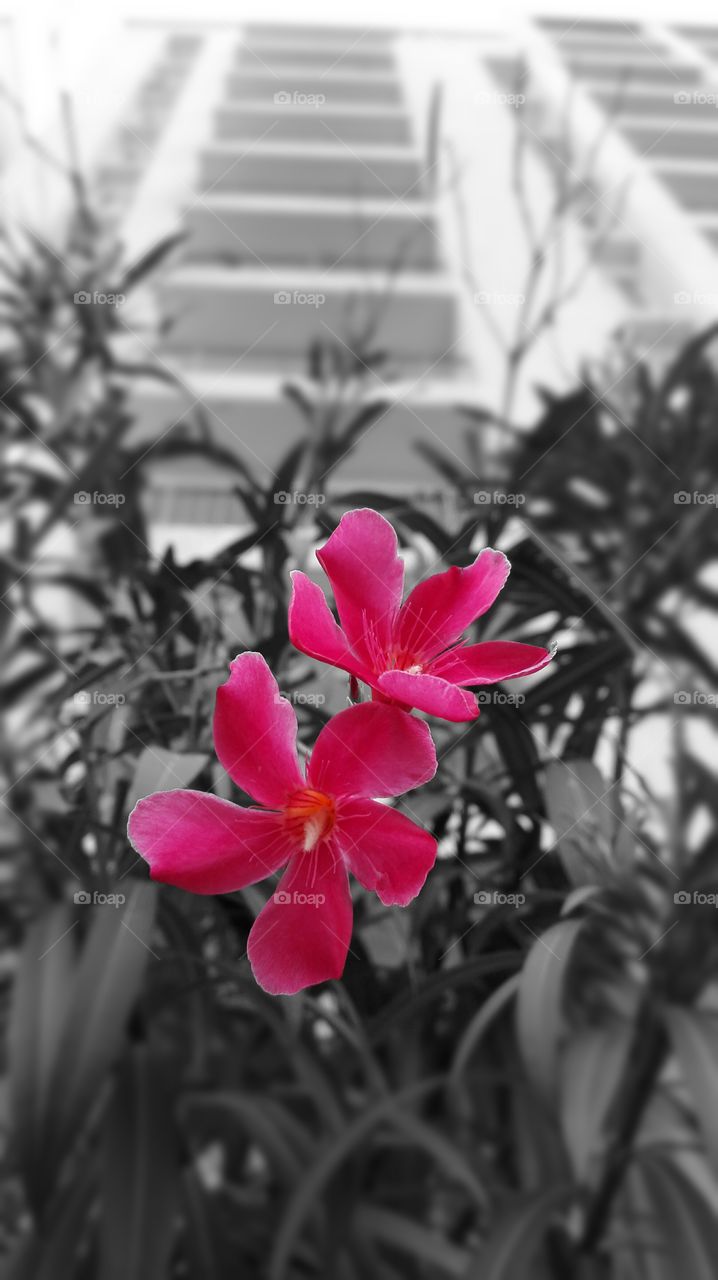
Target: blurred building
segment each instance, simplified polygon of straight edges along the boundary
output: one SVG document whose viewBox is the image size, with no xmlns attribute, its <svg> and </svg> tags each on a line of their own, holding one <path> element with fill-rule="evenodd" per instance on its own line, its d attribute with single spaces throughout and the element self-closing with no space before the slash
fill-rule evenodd
<svg viewBox="0 0 718 1280">
<path fill-rule="evenodd" d="M 370 403 L 382 405 L 333 474 L 335 486 L 380 485 L 393 492 L 437 489 L 436 475 L 415 444 L 443 445 L 461 460 L 467 427 L 484 408 L 526 423 L 537 408 L 536 385 L 569 386 L 590 367 L 616 396 L 636 360 L 664 361 L 690 331 L 718 317 L 718 30 L 569 17 L 450 33 L 342 26 L 118 23 L 111 67 L 94 63 L 68 77 L 82 151 L 96 199 L 134 256 L 178 225 L 187 234 L 162 276 L 155 306 L 168 322 L 160 342 L 124 315 L 129 341 L 175 381 L 149 379 L 138 390 L 134 443 L 151 457 L 157 442 L 192 437 L 240 453 L 262 486 L 272 486 L 282 457 L 312 419 L 314 431 L 338 430 Z M 227 469 L 202 457 L 158 461 L 153 477 L 152 510 L 160 542 L 189 529 L 193 543 L 236 526 L 239 512 Z M 11 143 L 18 115 L 5 95 L 7 174 L 25 152 Z M 18 59 L 9 33 L 4 52 L 6 83 L 12 85 Z M 507 356 L 520 351 L 516 386 L 506 380 Z M 614 372 L 602 356 L 616 352 Z"/>
</svg>

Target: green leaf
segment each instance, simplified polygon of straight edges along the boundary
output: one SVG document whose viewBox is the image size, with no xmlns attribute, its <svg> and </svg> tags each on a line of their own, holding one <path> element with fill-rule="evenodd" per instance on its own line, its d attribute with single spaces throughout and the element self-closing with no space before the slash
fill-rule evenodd
<svg viewBox="0 0 718 1280">
<path fill-rule="evenodd" d="M 627 1022 L 615 1022 L 605 1026 L 594 1027 L 575 1033 L 562 1052 L 560 1064 L 560 1120 L 564 1138 L 577 1179 L 582 1182 L 590 1176 L 595 1158 L 602 1152 L 606 1121 L 627 1061 L 632 1035 L 632 1026 Z"/>
<path fill-rule="evenodd" d="M 143 254 L 134 264 L 127 269 L 122 278 L 118 292 L 123 293 L 130 290 L 147 276 L 153 273 L 176 247 L 186 239 L 186 233 L 182 231 L 172 233 L 164 237 Z"/>
<path fill-rule="evenodd" d="M 460 1278 L 465 1276 L 467 1261 L 466 1252 L 416 1220 L 407 1218 L 393 1211 L 367 1204 L 358 1207 L 355 1218 L 355 1225 L 358 1232 L 410 1257 L 420 1266 L 419 1275 L 429 1264 L 443 1274 Z"/>
<path fill-rule="evenodd" d="M 462 1089 L 464 1075 L 471 1059 L 485 1033 L 494 1020 L 515 997 L 521 980 L 521 975 L 515 974 L 494 990 L 470 1021 L 456 1047 L 450 1073 L 449 1084 L 451 1092 Z"/>
<path fill-rule="evenodd" d="M 220 1234 L 214 1221 L 212 1198 L 207 1195 L 195 1170 L 187 1169 L 183 1175 L 186 1233 L 184 1252 L 188 1263 L 191 1280 L 220 1280 L 222 1274 Z"/>
<path fill-rule="evenodd" d="M 126 1059 L 119 1073 L 105 1121 L 101 1190 L 102 1208 L 99 1235 L 99 1259 L 98 1280 L 156 1280 L 165 1276 L 174 1233 L 179 1191 L 179 1156 L 173 1124 L 170 1093 L 162 1070 L 143 1045 Z"/>
<path fill-rule="evenodd" d="M 537 1257 L 548 1228 L 557 1211 L 569 1202 L 571 1191 L 569 1187 L 552 1187 L 543 1191 L 522 1196 L 509 1208 L 502 1213 L 488 1239 L 466 1272 L 466 1280 L 530 1280 L 537 1280 Z"/>
<path fill-rule="evenodd" d="M 398 1033 L 403 1026 L 409 1023 L 418 1024 L 432 1005 L 447 991 L 465 985 L 475 986 L 478 981 L 516 968 L 521 954 L 514 950 L 474 956 L 457 966 L 441 970 L 426 977 L 422 985 L 410 990 L 407 996 L 403 991 L 384 1006 L 370 1025 L 369 1036 L 371 1043 L 375 1044 Z"/>
<path fill-rule="evenodd" d="M 152 793 L 186 788 L 193 782 L 205 766 L 209 758 L 206 753 L 185 753 L 173 751 L 159 746 L 144 747 L 137 761 L 127 797 L 127 806 L 131 809 L 139 799 Z"/>
<path fill-rule="evenodd" d="M 24 1177 L 30 1202 L 37 1211 L 41 1208 L 45 1188 L 47 1168 L 45 1146 L 47 1126 L 50 1114 L 56 1104 L 51 1089 L 51 1081 L 71 990 L 75 951 L 72 934 L 75 923 L 68 905 L 55 906 L 29 928 L 19 960 L 10 1016 L 8 1036 L 10 1110 L 13 1122 L 11 1139 L 15 1157 Z"/>
<path fill-rule="evenodd" d="M 718 1256 L 718 1224 L 714 1209 L 676 1166 L 668 1161 L 653 1156 L 642 1158 L 641 1167 L 665 1262 L 665 1280 L 674 1280 L 678 1277 L 684 1277 L 688 1280 L 715 1280 L 715 1263 Z"/>
<path fill-rule="evenodd" d="M 325 1193 L 330 1180 L 345 1161 L 362 1150 L 363 1143 L 378 1125 L 387 1123 L 403 1130 L 413 1144 L 425 1150 L 443 1165 L 448 1175 L 465 1190 L 479 1207 L 485 1208 L 485 1192 L 463 1155 L 438 1133 L 403 1109 L 407 1102 L 415 1101 L 440 1087 L 441 1079 L 424 1081 L 389 1096 L 367 1108 L 336 1137 L 323 1144 L 313 1165 L 305 1171 L 304 1176 L 288 1204 L 277 1230 L 269 1270 L 270 1280 L 282 1280 L 287 1274 L 293 1250 L 305 1221 Z"/>
<path fill-rule="evenodd" d="M 406 964 L 409 950 L 411 923 L 408 913 L 389 910 L 362 925 L 360 931 L 362 941 L 373 966 L 391 969 L 400 968 Z"/>
<path fill-rule="evenodd" d="M 545 768 L 544 785 L 548 818 L 556 833 L 561 860 L 572 883 L 577 886 L 612 883 L 622 862 L 630 857 L 632 846 L 631 837 L 614 807 L 615 803 L 610 797 L 611 790 L 593 761 L 572 759 L 569 764 L 556 760 Z"/>
<path fill-rule="evenodd" d="M 703 1137 L 714 1172 L 718 1175 L 718 1015 L 672 1006 L 663 1011 L 671 1040 L 692 1097 L 698 1125 Z"/>
<path fill-rule="evenodd" d="M 122 1050 L 127 1019 L 138 997 L 149 958 L 156 899 L 156 887 L 149 883 L 132 882 L 127 888 L 127 901 L 119 908 L 107 905 L 88 907 L 94 914 L 73 982 L 73 990 L 52 1077 L 53 1121 L 48 1127 L 47 1140 L 48 1157 L 51 1163 L 60 1161 L 77 1138 L 110 1068 Z"/>
<path fill-rule="evenodd" d="M 552 1106 L 556 1100 L 560 1043 L 564 1028 L 563 997 L 573 949 L 582 925 L 582 921 L 566 920 L 555 924 L 536 940 L 525 962 L 519 983 L 516 1008 L 516 1025 L 518 1042 L 527 1074 L 539 1094 Z"/>
<path fill-rule="evenodd" d="M 667 1269 L 669 1262 L 656 1238 L 656 1232 L 651 1222 L 652 1206 L 649 1197 L 644 1171 L 636 1161 L 626 1169 L 622 1185 L 617 1193 L 613 1215 L 615 1226 L 606 1236 L 606 1247 L 611 1252 L 613 1265 L 612 1280 L 631 1280 L 675 1280 Z"/>
<path fill-rule="evenodd" d="M 80 1162 L 53 1201 L 39 1228 L 34 1226 L 9 1258 L 3 1258 L 2 1280 L 57 1280 L 61 1277 L 70 1280 L 78 1274 L 79 1255 L 87 1237 L 90 1216 L 94 1207 L 94 1196 L 97 1179 L 97 1159 L 91 1152 Z"/>
</svg>

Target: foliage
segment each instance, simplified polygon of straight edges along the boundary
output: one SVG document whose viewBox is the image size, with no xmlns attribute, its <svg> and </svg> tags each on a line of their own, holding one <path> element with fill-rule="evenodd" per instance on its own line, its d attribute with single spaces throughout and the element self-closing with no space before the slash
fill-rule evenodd
<svg viewBox="0 0 718 1280">
<path fill-rule="evenodd" d="M 342 415 L 330 411 L 337 352 L 314 351 L 309 389 L 290 389 L 308 428 L 265 489 L 239 455 L 212 452 L 232 473 L 245 517 L 234 541 L 214 556 L 183 564 L 149 555 L 140 499 L 144 460 L 124 442 L 130 367 L 113 352 L 113 336 L 83 312 L 68 355 L 33 362 L 75 287 L 36 243 L 29 263 L 10 267 L 7 298 L 19 347 L 3 369 L 4 446 L 39 437 L 57 457 L 50 471 L 27 450 L 4 479 L 16 538 L 4 564 L 8 594 L 3 676 L 11 706 L 7 754 L 8 864 L 1 921 L 9 957 L 22 942 L 13 982 L 5 981 L 9 1112 L 2 1244 L 7 1277 L 317 1277 L 616 1278 L 710 1277 L 716 1250 L 718 1051 L 714 994 L 718 960 L 714 905 L 718 874 L 714 776 L 686 745 L 692 711 L 673 703 L 672 671 L 684 688 L 715 689 L 713 658 L 696 644 L 690 610 L 716 604 L 708 573 L 716 554 L 712 508 L 672 506 L 672 492 L 715 488 L 711 435 L 718 381 L 698 342 L 658 387 L 640 367 L 627 403 L 612 404 L 591 384 L 564 398 L 550 397 L 534 431 L 507 435 L 494 475 L 477 474 L 473 452 L 485 420 L 468 424 L 466 464 L 431 450 L 438 477 L 456 493 L 453 518 L 385 493 L 337 493 L 341 457 L 381 404 Z M 441 857 L 418 901 L 402 912 L 357 891 L 355 927 L 345 979 L 288 999 L 270 999 L 251 982 L 245 941 L 268 887 L 209 900 L 150 885 L 124 834 L 133 800 L 160 787 L 200 787 L 237 799 L 211 753 L 210 716 L 214 692 L 235 652 L 259 649 L 295 700 L 305 744 L 329 712 L 317 696 L 317 666 L 290 649 L 286 629 L 286 569 L 304 566 L 347 508 L 363 502 L 385 512 L 396 526 L 414 573 L 470 561 L 478 545 L 502 543 L 514 569 L 489 633 L 537 642 L 559 639 L 558 659 L 538 680 L 488 695 L 477 723 L 433 726 L 441 764 L 435 782 L 402 803 L 441 839 Z M 61 625 L 30 588 L 43 539 L 72 520 L 74 491 L 98 487 L 129 498 L 106 514 L 96 560 L 61 577 L 91 605 L 82 627 Z M 675 736 L 674 794 L 655 797 L 631 761 L 632 734 L 658 707 Z M 276 504 L 274 493 L 300 489 L 327 499 L 310 507 Z M 213 452 L 198 420 L 195 433 L 170 448 Z M 525 500 L 475 504 L 476 485 Z M 339 705 L 347 692 L 338 672 L 326 698 Z"/>
</svg>

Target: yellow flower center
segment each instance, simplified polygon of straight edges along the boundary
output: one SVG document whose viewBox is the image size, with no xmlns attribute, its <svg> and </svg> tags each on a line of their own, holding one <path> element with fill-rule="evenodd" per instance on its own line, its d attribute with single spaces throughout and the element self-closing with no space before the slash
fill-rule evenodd
<svg viewBox="0 0 718 1280">
<path fill-rule="evenodd" d="M 415 675 L 422 674 L 424 669 L 422 664 L 416 660 L 415 656 L 410 652 L 399 650 L 395 650 L 390 653 L 389 658 L 388 669 L 402 671 L 408 674 Z"/>
<path fill-rule="evenodd" d="M 329 835 L 334 825 L 336 812 L 333 798 L 321 792 L 311 789 L 304 789 L 293 794 L 284 810 L 284 821 L 291 833 L 300 842 L 304 852 L 309 852 L 315 848 L 318 843 Z"/>
</svg>

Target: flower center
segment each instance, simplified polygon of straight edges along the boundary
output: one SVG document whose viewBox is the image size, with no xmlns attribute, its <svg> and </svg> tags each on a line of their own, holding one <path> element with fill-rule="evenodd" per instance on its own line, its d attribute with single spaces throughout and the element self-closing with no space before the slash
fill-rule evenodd
<svg viewBox="0 0 718 1280">
<path fill-rule="evenodd" d="M 291 833 L 301 844 L 304 852 L 311 852 L 319 842 L 327 837 L 333 828 L 335 820 L 335 803 L 332 797 L 313 789 L 303 789 L 292 794 L 284 810 L 284 821 Z"/>
<path fill-rule="evenodd" d="M 424 669 L 423 665 L 419 662 L 417 662 L 415 656 L 409 652 L 401 650 L 395 650 L 389 656 L 389 662 L 388 669 L 402 671 L 407 674 L 416 675 L 422 674 Z"/>
</svg>

